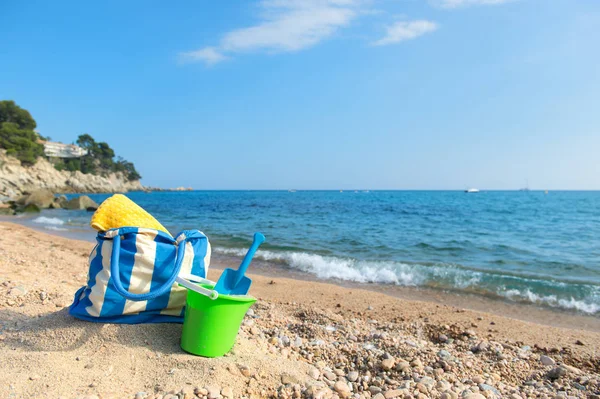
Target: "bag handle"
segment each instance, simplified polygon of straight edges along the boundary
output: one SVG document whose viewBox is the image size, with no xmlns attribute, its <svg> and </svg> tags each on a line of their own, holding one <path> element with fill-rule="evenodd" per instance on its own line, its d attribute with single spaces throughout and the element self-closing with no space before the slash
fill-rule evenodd
<svg viewBox="0 0 600 399">
<path fill-rule="evenodd" d="M 116 290 L 118 293 L 127 299 L 134 301 L 141 301 L 154 299 L 166 293 L 174 283 L 180 271 L 185 253 L 185 244 L 187 240 L 182 241 L 179 245 L 179 251 L 177 251 L 174 271 L 171 277 L 155 291 L 141 294 L 133 294 L 125 290 L 120 279 L 120 268 L 119 264 L 120 258 L 120 251 L 121 235 L 119 233 L 113 237 L 113 245 L 111 257 L 111 265 L 110 267 L 112 279 Z"/>
</svg>

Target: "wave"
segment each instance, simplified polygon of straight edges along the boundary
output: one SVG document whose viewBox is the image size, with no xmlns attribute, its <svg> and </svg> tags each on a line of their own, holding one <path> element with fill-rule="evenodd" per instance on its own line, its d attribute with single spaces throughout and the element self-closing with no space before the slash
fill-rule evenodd
<svg viewBox="0 0 600 399">
<path fill-rule="evenodd" d="M 54 231 L 69 231 L 69 229 L 65 228 L 58 227 L 53 225 L 47 225 L 49 226 L 44 226 L 44 229 Z"/>
<path fill-rule="evenodd" d="M 521 291 L 514 289 L 502 292 L 502 296 L 510 300 L 517 302 L 523 302 L 549 306 L 554 308 L 571 309 L 590 314 L 596 313 L 600 311 L 600 304 L 590 302 L 583 300 L 578 300 L 572 297 L 566 298 L 558 298 L 557 295 L 543 295 L 537 294 L 528 289 Z"/>
<path fill-rule="evenodd" d="M 403 286 L 423 287 L 475 294 L 517 302 L 578 311 L 583 313 L 592 314 L 600 312 L 600 287 L 594 285 L 578 284 L 517 276 L 509 274 L 501 274 L 497 271 L 490 272 L 470 269 L 460 265 L 446 264 L 417 264 L 389 261 L 367 261 L 331 256 L 325 256 L 303 252 L 277 252 L 260 249 L 256 254 L 256 258 L 286 266 L 290 268 L 312 274 L 321 279 L 333 279 L 365 283 L 388 284 Z M 215 253 L 243 257 L 246 251 L 242 249 L 215 247 Z"/>
<path fill-rule="evenodd" d="M 57 225 L 63 225 L 66 223 L 62 219 L 51 217 L 40 216 L 32 220 L 32 222 L 40 224 Z"/>
</svg>

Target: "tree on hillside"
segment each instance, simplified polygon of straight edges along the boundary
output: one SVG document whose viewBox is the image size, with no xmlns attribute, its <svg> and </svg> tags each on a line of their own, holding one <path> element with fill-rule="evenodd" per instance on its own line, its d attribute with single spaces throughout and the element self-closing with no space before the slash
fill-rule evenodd
<svg viewBox="0 0 600 399">
<path fill-rule="evenodd" d="M 9 122 L 17 124 L 18 128 L 20 129 L 33 131 L 37 126 L 35 121 L 31 115 L 27 110 L 23 109 L 17 105 L 14 101 L 10 100 L 0 101 L 0 125 L 5 122 Z"/>
<path fill-rule="evenodd" d="M 120 157 L 114 162 L 115 152 L 106 142 L 96 142 L 94 138 L 88 134 L 83 134 L 78 137 L 76 144 L 88 151 L 87 155 L 81 158 L 80 163 L 80 170 L 84 173 L 103 174 L 113 172 L 122 172 L 128 180 L 137 180 L 141 179 L 141 175 L 137 171 L 132 163 L 127 161 Z M 68 171 L 71 166 L 70 164 L 65 164 Z"/>
<path fill-rule="evenodd" d="M 44 154 L 43 145 L 38 143 L 39 135 L 34 130 L 37 124 L 28 111 L 21 108 L 13 101 L 0 101 L 0 148 L 7 149 L 7 154 L 15 157 L 25 164 L 34 164 L 39 156 Z"/>
</svg>

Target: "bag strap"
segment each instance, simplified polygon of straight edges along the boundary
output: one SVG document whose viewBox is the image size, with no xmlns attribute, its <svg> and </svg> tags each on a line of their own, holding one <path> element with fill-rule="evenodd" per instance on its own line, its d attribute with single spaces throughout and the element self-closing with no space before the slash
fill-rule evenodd
<svg viewBox="0 0 600 399">
<path fill-rule="evenodd" d="M 173 273 L 169 279 L 155 291 L 141 294 L 133 294 L 125 290 L 120 279 L 120 268 L 119 264 L 120 258 L 120 251 L 121 235 L 117 233 L 113 238 L 113 245 L 111 257 L 111 264 L 110 269 L 113 283 L 117 292 L 127 299 L 134 301 L 152 300 L 166 293 L 175 282 L 180 271 L 185 253 L 185 242 L 179 244 L 175 262 L 175 268 Z"/>
</svg>

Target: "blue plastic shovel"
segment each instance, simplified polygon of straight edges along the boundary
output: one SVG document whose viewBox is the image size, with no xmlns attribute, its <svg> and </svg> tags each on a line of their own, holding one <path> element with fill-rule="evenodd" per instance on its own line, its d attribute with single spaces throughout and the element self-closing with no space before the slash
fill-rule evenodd
<svg viewBox="0 0 600 399">
<path fill-rule="evenodd" d="M 213 290 L 217 291 L 219 294 L 232 295 L 245 295 L 248 293 L 252 280 L 248 277 L 244 275 L 255 253 L 260 245 L 265 241 L 265 236 L 257 232 L 254 236 L 253 242 L 237 271 L 229 268 L 224 270 Z"/>
</svg>

